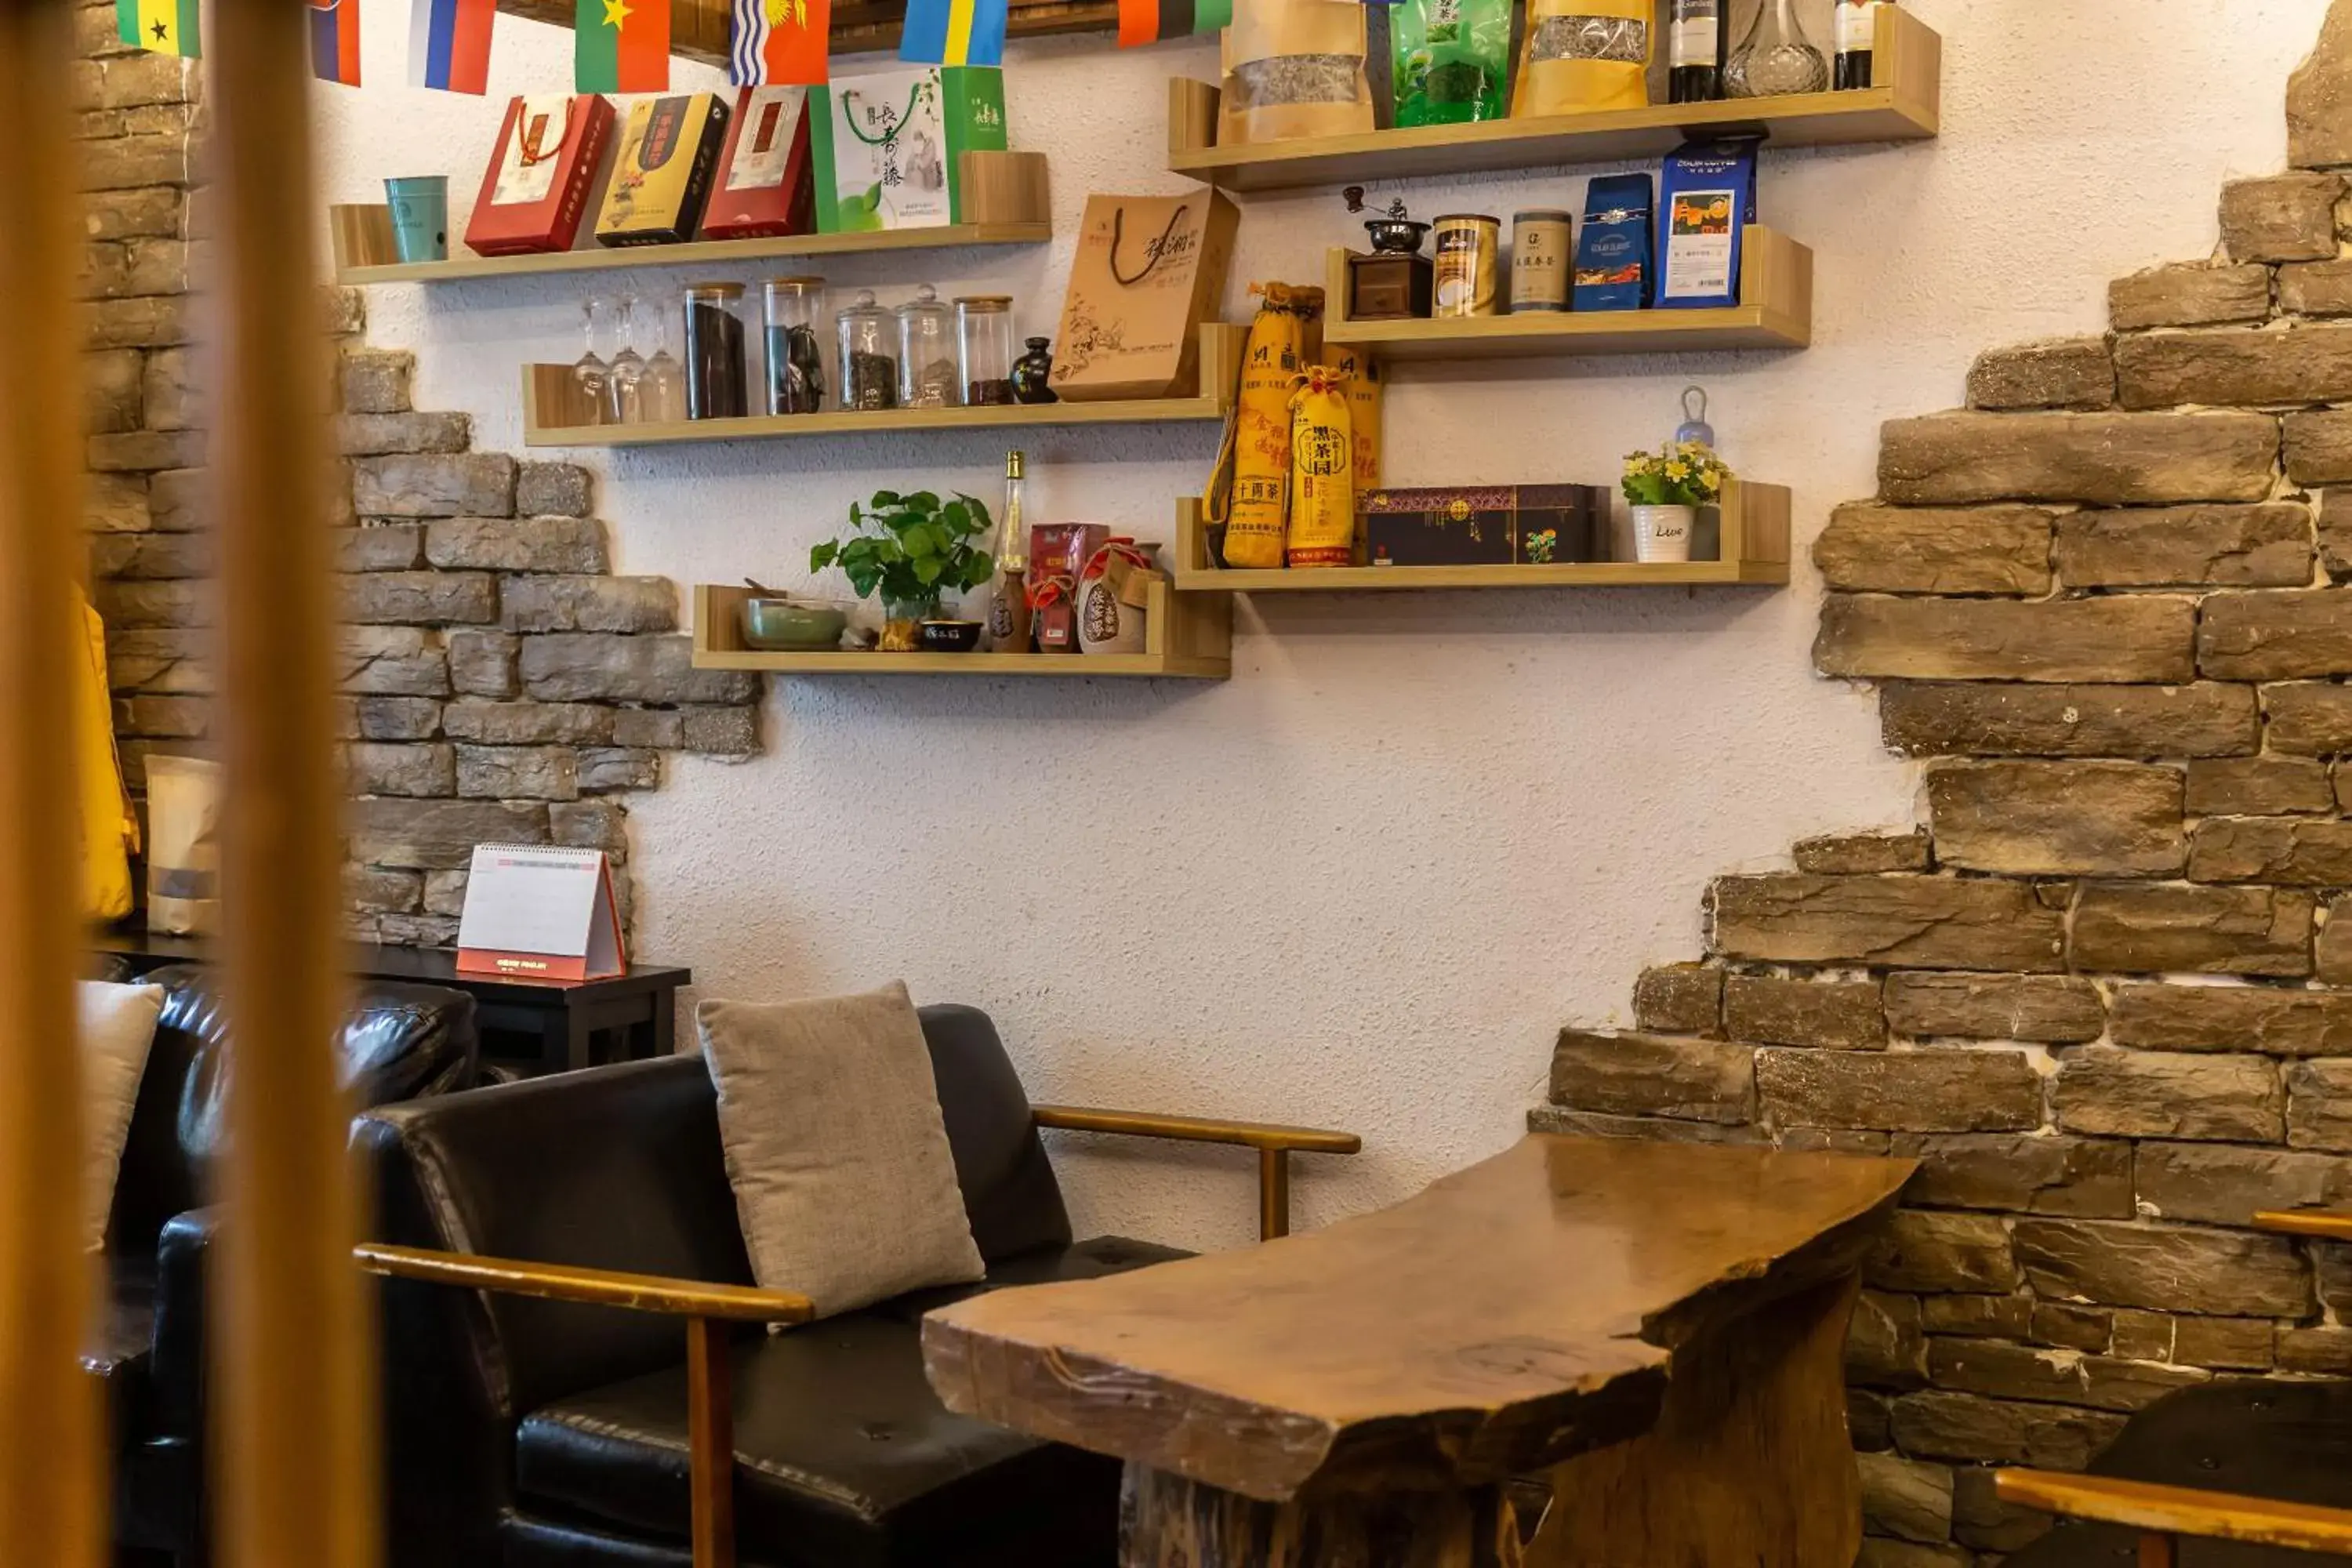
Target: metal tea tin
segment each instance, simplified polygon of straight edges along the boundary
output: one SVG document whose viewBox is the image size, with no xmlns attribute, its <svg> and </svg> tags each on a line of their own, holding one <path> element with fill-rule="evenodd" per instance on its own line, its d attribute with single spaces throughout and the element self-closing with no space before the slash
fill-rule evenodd
<svg viewBox="0 0 2352 1568">
<path fill-rule="evenodd" d="M 1514 213 L 1513 223 L 1509 310 L 1512 313 L 1561 311 L 1568 310 L 1571 224 L 1570 214 L 1562 210 L 1535 209 Z"/>
<path fill-rule="evenodd" d="M 1433 223 L 1434 274 L 1432 316 L 1442 319 L 1494 315 L 1496 310 L 1496 274 L 1500 238 L 1500 221 L 1492 216 L 1471 214 L 1442 216 Z"/>
</svg>

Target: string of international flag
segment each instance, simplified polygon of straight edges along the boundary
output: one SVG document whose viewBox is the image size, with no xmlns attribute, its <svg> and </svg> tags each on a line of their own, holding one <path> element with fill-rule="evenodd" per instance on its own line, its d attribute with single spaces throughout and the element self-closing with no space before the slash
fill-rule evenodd
<svg viewBox="0 0 2352 1568">
<path fill-rule="evenodd" d="M 673 0 L 575 0 L 574 90 L 581 92 L 645 93 L 668 90 Z M 730 0 L 730 79 L 736 86 L 824 84 L 829 79 L 831 0 Z M 497 0 L 411 0 L 406 81 L 414 87 L 477 95 L 487 94 Z M 1001 67 L 1009 17 L 1007 0 L 908 0 L 898 57 L 908 63 Z M 1235 0 L 1118 0 L 1119 47 L 1129 47 L 1217 31 L 1231 24 Z M 118 37 L 126 45 L 165 55 L 200 57 L 199 0 L 117 0 Z M 309 0 L 310 50 L 315 77 L 355 88 L 362 84 L 361 0 Z"/>
</svg>

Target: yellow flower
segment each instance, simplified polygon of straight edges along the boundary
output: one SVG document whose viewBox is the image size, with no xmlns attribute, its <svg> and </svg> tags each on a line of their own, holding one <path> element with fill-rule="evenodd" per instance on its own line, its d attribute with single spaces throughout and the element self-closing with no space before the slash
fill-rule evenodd
<svg viewBox="0 0 2352 1568">
<path fill-rule="evenodd" d="M 1672 460 L 1665 465 L 1664 473 L 1669 479 L 1679 481 L 1690 477 L 1691 469 L 1688 464 L 1680 460 Z"/>
</svg>

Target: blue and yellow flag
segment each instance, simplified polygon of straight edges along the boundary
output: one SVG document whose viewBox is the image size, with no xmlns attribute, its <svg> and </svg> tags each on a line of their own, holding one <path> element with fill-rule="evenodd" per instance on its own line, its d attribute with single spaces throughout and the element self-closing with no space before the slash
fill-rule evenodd
<svg viewBox="0 0 2352 1568">
<path fill-rule="evenodd" d="M 954 66 L 1002 66 L 1007 20 L 1007 0 L 909 0 L 898 58 L 908 62 Z"/>
<path fill-rule="evenodd" d="M 119 37 L 123 43 L 161 54 L 194 58 L 200 56 L 197 0 L 117 0 Z"/>
</svg>

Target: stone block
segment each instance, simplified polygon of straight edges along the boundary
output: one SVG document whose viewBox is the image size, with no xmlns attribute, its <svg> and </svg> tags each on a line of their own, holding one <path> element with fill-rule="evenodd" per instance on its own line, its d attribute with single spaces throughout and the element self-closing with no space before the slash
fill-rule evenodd
<svg viewBox="0 0 2352 1568">
<path fill-rule="evenodd" d="M 123 347 L 159 347 L 190 342 L 192 336 L 192 312 L 189 295 L 100 300 L 89 305 L 81 313 L 85 328 L 85 347 L 95 349 Z"/>
<path fill-rule="evenodd" d="M 2183 774 L 2177 769 L 2125 763 L 2004 761 L 1939 765 L 1928 773 L 1927 790 L 1932 832 L 1941 864 L 1961 869 L 2034 876 L 2178 874 L 2188 856 L 2182 816 Z"/>
<path fill-rule="evenodd" d="M 2108 1310 L 2036 1300 L 2032 1312 L 2029 1337 L 2033 1343 L 2085 1352 L 2105 1353 L 2110 1349 L 2114 1335 L 2114 1315 Z"/>
<path fill-rule="evenodd" d="M 440 732 L 441 702 L 428 698 L 393 696 L 367 696 L 352 700 L 355 734 L 363 740 L 382 742 L 434 740 Z"/>
<path fill-rule="evenodd" d="M 1614 1138 L 1664 1143 L 1758 1146 L 1769 1142 L 1761 1130 L 1754 1126 L 1581 1111 L 1549 1104 L 1531 1108 L 1528 1117 L 1528 1131 L 1589 1138 Z"/>
<path fill-rule="evenodd" d="M 2253 688 L 2209 682 L 2170 687 L 2137 685 L 2032 685 L 1897 681 L 1880 689 L 1882 734 L 1887 746 L 1909 755 L 1994 755 L 2189 757 L 2250 754 L 2260 743 L 2260 721 Z M 2345 733 L 2352 738 L 2352 704 L 2347 704 Z"/>
<path fill-rule="evenodd" d="M 351 336 L 363 331 L 366 323 L 365 295 L 358 287 L 328 286 L 320 289 L 318 297 L 323 330 L 331 336 Z"/>
<path fill-rule="evenodd" d="M 2044 1299 L 2221 1316 L 2301 1316 L 2313 1309 L 2313 1285 L 2308 1267 L 2286 1238 L 2244 1232 L 2095 1220 L 2021 1219 L 2015 1226 L 2012 1243 L 2036 1293 Z"/>
<path fill-rule="evenodd" d="M 1798 841 L 1792 853 L 1800 872 L 1822 875 L 1863 875 L 1887 872 L 1927 871 L 1930 865 L 1930 841 L 1924 831 L 1916 828 L 1908 832 L 1827 835 Z"/>
<path fill-rule="evenodd" d="M 1783 1128 L 1770 1140 L 1776 1147 L 1789 1152 L 1849 1153 L 1880 1158 L 1886 1155 L 1895 1134 L 1878 1131 L 1819 1128 Z"/>
<path fill-rule="evenodd" d="M 102 472 L 149 473 L 158 470 L 198 467 L 206 461 L 206 438 L 204 432 L 192 430 L 145 429 L 89 436 L 86 441 L 87 462 L 92 469 Z"/>
<path fill-rule="evenodd" d="M 499 746 L 596 745 L 611 740 L 616 715 L 610 709 L 583 704 L 495 701 L 470 698 L 450 703 L 442 716 L 445 731 L 453 740 Z"/>
<path fill-rule="evenodd" d="M 2352 1162 L 2324 1152 L 2148 1141 L 2137 1144 L 2135 1182 L 2139 1211 L 2145 1218 L 2242 1226 L 2259 1210 L 2340 1205 L 2352 1194 Z"/>
<path fill-rule="evenodd" d="M 1919 1168 L 1906 1187 L 1906 1202 L 1921 1205 L 2098 1218 L 2129 1218 L 2134 1213 L 2131 1146 L 2118 1142 L 2025 1131 L 1920 1135 L 1897 1134 L 1888 1152 L 1918 1160 Z"/>
<path fill-rule="evenodd" d="M 617 577 L 596 575 L 518 575 L 506 579 L 500 594 L 503 626 L 510 631 L 528 633 L 563 632 L 656 633 L 673 631 L 677 625 L 677 595 L 671 581 L 662 577 Z"/>
<path fill-rule="evenodd" d="M 2172 264 L 2147 269 L 2109 283 L 2109 322 L 2117 331 L 2262 321 L 2267 315 L 2271 305 L 2270 269 L 2259 265 Z"/>
<path fill-rule="evenodd" d="M 1885 1001 L 1888 1022 L 1896 1033 L 1916 1037 L 1948 1037 L 2074 1044 L 2097 1038 L 2106 1026 L 2099 992 L 2089 982 L 2072 977 L 1952 973 L 1897 973 L 1887 976 Z"/>
<path fill-rule="evenodd" d="M 628 849 L 625 829 L 626 813 L 621 805 L 602 800 L 551 804 L 548 808 L 551 834 L 557 844 L 573 847 L 604 849 L 612 859 L 625 860 Z"/>
<path fill-rule="evenodd" d="M 2336 810 L 2336 798 L 2327 768 L 2319 762 L 2296 756 L 2270 756 L 2193 760 L 2188 764 L 2185 806 L 2191 816 L 2270 816 L 2328 814 Z"/>
<path fill-rule="evenodd" d="M 2352 885 L 2352 822 L 2291 817 L 2215 817 L 2199 823 L 2192 838 L 2188 874 L 2195 880 L 2213 882 L 2263 882 L 2280 885 L 2321 887 Z"/>
<path fill-rule="evenodd" d="M 459 695 L 498 699 L 512 698 L 519 694 L 518 658 L 520 639 L 504 632 L 470 629 L 449 633 L 448 652 L 451 684 Z"/>
<path fill-rule="evenodd" d="M 119 734 L 164 740 L 202 739 L 212 732 L 213 702 L 210 697 L 142 694 L 116 698 L 113 702 L 113 727 Z"/>
<path fill-rule="evenodd" d="M 422 894 L 421 879 L 415 871 L 362 866 L 346 866 L 343 872 L 344 909 L 373 913 L 408 913 L 418 910 Z"/>
<path fill-rule="evenodd" d="M 2352 490 L 2330 489 L 2322 497 L 2316 535 L 2320 559 L 2327 573 L 2338 582 L 2352 574 Z"/>
<path fill-rule="evenodd" d="M 622 709 L 612 710 L 613 731 L 611 737 L 613 744 L 627 747 L 677 749 L 684 745 L 684 717 L 677 710 Z"/>
<path fill-rule="evenodd" d="M 208 527 L 208 472 L 200 468 L 159 472 L 147 479 L 153 526 L 160 530 L 181 531 Z"/>
<path fill-rule="evenodd" d="M 2044 1404 L 2020 1403 L 1944 1390 L 1928 1390 L 1898 1397 L 1892 1405 L 1892 1429 L 1896 1444 L 1906 1454 L 1933 1458 L 2078 1470 L 2120 1434 L 2125 1415 Z"/>
<path fill-rule="evenodd" d="M 438 518 L 425 526 L 425 552 L 433 566 L 446 570 L 467 569 L 516 573 L 604 574 L 611 569 L 602 524 L 592 520 L 553 516 L 528 516 L 512 518 Z M 635 581 L 667 582 L 663 579 L 632 579 Z"/>
<path fill-rule="evenodd" d="M 346 573 L 407 572 L 422 566 L 422 531 L 416 525 L 408 523 L 381 523 L 333 531 L 336 570 Z"/>
<path fill-rule="evenodd" d="M 100 475 L 86 475 L 83 525 L 85 531 L 94 532 L 122 532 L 143 531 L 156 526 L 150 508 L 147 479 L 144 476 L 115 474 Z"/>
<path fill-rule="evenodd" d="M 759 677 L 749 672 L 697 670 L 692 667 L 690 640 L 683 637 L 641 637 L 604 634 L 552 634 L 525 638 L 521 657 L 521 680 L 530 695 L 542 700 L 677 703 L 748 703 L 758 699 Z"/>
<path fill-rule="evenodd" d="M 1840 506 L 1814 542 L 1811 557 L 1829 588 L 1845 591 L 1947 595 L 2041 595 L 2050 589 L 2053 514 L 2043 509 L 2017 506 L 1970 508 L 1905 508 L 1864 502 Z"/>
<path fill-rule="evenodd" d="M 354 802 L 350 809 L 351 855 L 361 862 L 400 868 L 426 869 L 462 868 L 469 864 L 475 845 L 484 843 L 546 844 L 551 838 L 548 805 L 480 801 L 375 799 Z"/>
<path fill-rule="evenodd" d="M 456 793 L 464 797 L 508 800 L 530 799 L 570 801 L 579 797 L 579 758 L 577 751 L 566 746 L 490 746 L 462 744 L 456 747 Z"/>
<path fill-rule="evenodd" d="M 2272 681 L 2352 673 L 2352 586 L 2282 592 L 2227 592 L 2212 594 L 2202 602 L 2198 641 L 2198 666 L 2205 674 L 2224 679 Z"/>
<path fill-rule="evenodd" d="M 1929 1377 L 1934 1386 L 1980 1394 L 2126 1412 L 2138 1410 L 2168 1394 L 2211 1381 L 2208 1373 L 2063 1349 L 2049 1350 L 1985 1339 L 1939 1339 L 1929 1342 Z"/>
<path fill-rule="evenodd" d="M 2352 261 L 2335 259 L 2285 265 L 2277 268 L 2278 303 L 2283 313 L 2310 316 L 2336 316 L 2352 314 Z"/>
<path fill-rule="evenodd" d="M 2264 735 L 2271 751 L 2305 756 L 2352 754 L 2352 688 L 2330 682 L 2294 682 L 2263 686 L 2261 700 L 2266 721 Z"/>
<path fill-rule="evenodd" d="M 2274 1363 L 2279 1371 L 2343 1377 L 2352 1374 L 2352 1329 L 2335 1324 L 2309 1327 L 2279 1326 L 2274 1342 Z"/>
<path fill-rule="evenodd" d="M 2324 14 L 2318 39 L 2313 52 L 2290 77 L 2286 97 L 2289 162 L 2296 168 L 2322 168 L 2352 163 L 2352 17 L 2331 7 Z"/>
<path fill-rule="evenodd" d="M 2249 587 L 2302 587 L 2311 582 L 2314 555 L 2311 511 L 2300 503 L 2273 502 L 2249 506 L 2210 505 L 2144 509 L 2092 509 L 2067 514 L 2057 522 L 2053 558 L 2059 579 L 2067 587 L 2157 587 L 2213 584 Z M 2287 442 L 2292 452 L 2294 440 L 2291 424 Z"/>
<path fill-rule="evenodd" d="M 1759 1099 L 1776 1127 L 1847 1128 L 1918 1132 L 1958 1132 L 2027 1130 L 2041 1124 L 2042 1103 L 2042 1080 L 2022 1053 L 1979 1049 L 1934 1049 L 1877 1053 L 1830 1052 L 1768 1047 L 1756 1052 L 1755 1073 Z"/>
<path fill-rule="evenodd" d="M 1610 1035 L 1564 1028 L 1559 1037 L 1550 1072 L 1549 1099 L 1576 1110 L 1738 1124 L 1753 1119 L 1755 1105 L 1753 1055 L 1748 1047 L 1703 1040 L 1630 1034 Z"/>
<path fill-rule="evenodd" d="M 456 778 L 451 748 L 446 744 L 414 744 L 360 742 L 347 747 L 349 786 L 356 795 L 444 798 L 456 793 Z"/>
<path fill-rule="evenodd" d="M 1864 1283 L 1878 1290 L 1988 1293 L 2011 1291 L 2023 1279 L 2011 1253 L 2008 1233 L 2000 1219 L 1985 1215 L 1958 1214 L 1906 1208 L 1890 1215 L 1864 1265 Z"/>
<path fill-rule="evenodd" d="M 2336 256 L 2335 204 L 2344 192 L 2344 181 L 2336 174 L 2299 170 L 2272 176 L 2231 181 L 2224 185 L 2219 205 L 2222 245 L 2233 261 L 2270 263 L 2318 260 Z"/>
<path fill-rule="evenodd" d="M 143 357 L 137 350 L 121 349 L 85 353 L 81 357 L 85 430 L 90 433 L 116 433 L 138 428 L 142 422 Z"/>
<path fill-rule="evenodd" d="M 1646 1032 L 1717 1037 L 1722 1033 L 1721 1017 L 1724 971 L 1700 964 L 1686 963 L 1646 969 L 1637 978 L 1633 994 L 1636 1027 Z"/>
<path fill-rule="evenodd" d="M 345 413 L 335 416 L 334 433 L 338 450 L 346 457 L 372 457 L 396 454 L 451 454 L 466 452 L 471 444 L 470 416 L 461 413 L 412 412 L 389 413 Z"/>
<path fill-rule="evenodd" d="M 1882 1011 L 1880 984 L 1876 982 L 1832 982 L 1734 974 L 1724 983 L 1724 1021 L 1726 1031 L 1735 1039 L 1761 1044 L 1852 1049 L 1882 1049 L 1885 1044 L 1886 1029 Z"/>
<path fill-rule="evenodd" d="M 698 706 L 684 710 L 682 741 L 684 749 L 701 754 L 723 756 L 746 756 L 759 753 L 758 708 L 748 706 Z"/>
<path fill-rule="evenodd" d="M 120 136 L 82 144 L 79 161 L 79 188 L 86 192 L 101 192 L 164 185 L 185 186 L 191 183 L 190 143 L 186 134 L 165 132 Z"/>
<path fill-rule="evenodd" d="M 2128 337 L 2119 341 L 2116 349 L 2119 401 L 2127 409 L 2157 409 L 2189 405 L 2225 407 L 2306 405 L 2352 397 L 2352 325 L 2316 324 L 2283 331 L 2236 328 Z M 2234 495 L 2196 499 L 2259 499 Z"/>
<path fill-rule="evenodd" d="M 1826 675 L 1849 678 L 2053 682 L 2186 682 L 2195 674 L 2196 610 L 2194 600 L 2164 595 L 2120 595 L 2069 600 L 1957 599 L 1832 595 L 1825 600 L 1813 653 L 1815 667 Z"/>
<path fill-rule="evenodd" d="M 339 386 L 341 408 L 347 414 L 397 414 L 410 411 L 415 356 L 405 351 L 347 347 L 341 353 Z"/>
<path fill-rule="evenodd" d="M 2021 1338 L 2027 1334 L 2032 1302 L 2026 1295 L 1941 1294 L 1920 1299 L 1920 1326 L 1924 1333 L 1971 1337 Z"/>
<path fill-rule="evenodd" d="M 2272 1323 L 2265 1320 L 2200 1317 L 2175 1318 L 2171 1360 L 2179 1363 L 2224 1371 L 2258 1371 L 2270 1369 L 2273 1357 Z"/>
<path fill-rule="evenodd" d="M 1862 1452 L 1881 1452 L 1892 1447 L 1890 1403 L 1885 1395 L 1849 1384 L 1846 1393 L 1848 1424 L 1854 1448 Z"/>
<path fill-rule="evenodd" d="M 415 627 L 353 627 L 341 635 L 338 689 L 358 695 L 441 697 L 449 694 L 448 661 L 443 648 L 429 644 L 425 634 Z"/>
<path fill-rule="evenodd" d="M 585 795 L 657 788 L 661 781 L 662 770 L 659 753 L 652 750 L 604 747 L 583 749 L 578 755 L 578 790 Z"/>
<path fill-rule="evenodd" d="M 1994 1469 L 1965 1467 L 1955 1471 L 1953 1539 L 1960 1544 L 1990 1553 L 2012 1552 L 2031 1544 L 2050 1530 L 2053 1521 L 2048 1514 L 2003 1501 L 1994 1493 Z M 1999 1560 L 1989 1556 L 1979 1561 L 1986 1568 L 1991 1568 Z"/>
<path fill-rule="evenodd" d="M 2324 485 L 2352 481 L 2352 410 L 2321 409 L 2287 413 L 2283 421 L 2283 461 L 2288 478 L 2297 484 Z"/>
<path fill-rule="evenodd" d="M 469 880 L 469 869 L 446 869 L 425 872 L 422 897 L 424 912 L 443 915 L 463 915 L 465 890 Z"/>
<path fill-rule="evenodd" d="M 210 643 L 199 634 L 181 629 L 123 630 L 110 628 L 106 638 L 110 688 L 116 693 L 144 690 L 192 694 L 214 690 L 209 666 Z"/>
<path fill-rule="evenodd" d="M 2270 416 L 2234 412 L 2188 416 L 2135 413 L 1964 413 L 1892 420 L 1883 426 L 1879 471 L 1884 499 L 1901 504 L 1966 504 L 1994 501 L 2069 501 L 2108 506 L 2167 504 L 2188 501 L 2255 501 L 2267 499 L 2278 447 L 2277 421 Z M 2117 347 L 2118 362 L 2137 341 L 2128 339 Z"/>
<path fill-rule="evenodd" d="M 2065 1051 L 2053 1086 L 2052 1103 L 2055 1123 L 2068 1131 L 2125 1137 L 2195 1139 L 2277 1142 L 2284 1139 L 2284 1097 L 2275 1062 L 2252 1055 L 2167 1053 L 2093 1045 Z"/>
<path fill-rule="evenodd" d="M 1949 1468 L 1880 1454 L 1858 1455 L 1863 1519 L 1865 1531 L 1873 1535 L 1927 1544 L 1940 1544 L 1949 1541 L 1953 1513 L 1953 1475 Z"/>
<path fill-rule="evenodd" d="M 92 585 L 92 601 L 109 629 L 177 628 L 213 625 L 215 596 L 209 583 L 184 580 L 151 581 L 129 580 L 102 580 Z"/>
<path fill-rule="evenodd" d="M 360 458 L 353 463 L 355 509 L 362 515 L 389 517 L 509 516 L 514 510 L 516 463 L 510 456 L 487 453 L 396 455 Z"/>
<path fill-rule="evenodd" d="M 564 462 L 526 462 L 519 468 L 516 491 L 516 511 L 521 515 L 587 518 L 593 510 L 592 475 L 585 468 Z"/>
<path fill-rule="evenodd" d="M 79 59 L 74 62 L 73 100 L 76 108 L 113 110 L 152 105 L 187 103 L 195 99 L 194 60 L 173 56 L 137 51 L 109 59 Z"/>
<path fill-rule="evenodd" d="M 2097 1348 L 2126 1360 L 2170 1363 L 2173 1360 L 2176 1320 L 2164 1314 L 2133 1310 L 2116 1310 L 2108 1315 L 2108 1343 Z"/>
<path fill-rule="evenodd" d="M 342 579 L 343 616 L 356 624 L 433 626 L 488 623 L 498 618 L 498 598 L 495 581 L 489 574 L 412 571 L 371 573 L 347 575 Z"/>
<path fill-rule="evenodd" d="M 1843 1361 L 1848 1381 L 1866 1386 L 1900 1391 L 1922 1386 L 1926 1380 L 1925 1342 L 1920 1330 L 1921 1304 L 1918 1298 L 1865 1289 L 1859 1294 L 1850 1321 Z"/>
<path fill-rule="evenodd" d="M 2054 972 L 2062 968 L 2063 911 L 2046 903 L 2038 889 L 2022 883 L 1928 876 L 1820 877 L 1796 874 L 1721 877 L 1709 892 L 1712 950 L 1725 957 L 1771 963 L 1814 963 L 1840 962 L 1937 969 Z"/>
<path fill-rule="evenodd" d="M 457 918 L 424 914 L 401 916 L 386 914 L 378 918 L 376 940 L 386 945 L 434 948 L 454 947 L 460 927 Z"/>
<path fill-rule="evenodd" d="M 117 241 L 135 237 L 175 237 L 184 232 L 184 194 L 169 185 L 86 194 L 79 197 L 85 238 L 93 241 Z"/>
<path fill-rule="evenodd" d="M 2102 409 L 2113 405 L 2116 372 L 2108 343 L 2103 336 L 2049 341 L 1989 351 L 1978 356 L 1967 376 L 1967 402 L 1970 409 L 2005 411 L 2037 409 Z"/>
<path fill-rule="evenodd" d="M 2293 1148 L 2352 1152 L 2352 1059 L 2328 1058 L 2295 1062 L 2285 1069 L 2284 1083 L 2287 1095 L 2286 1142 Z"/>
<path fill-rule="evenodd" d="M 2352 985 L 2352 898 L 2338 896 L 2328 904 L 2326 920 L 2320 925 L 2315 942 L 2315 973 L 2321 983 L 2330 985 Z M 2337 1054 L 2333 1051 L 2309 1054 Z"/>
<path fill-rule="evenodd" d="M 2120 884 L 2085 886 L 2080 894 L 2072 928 L 2071 951 L 2075 969 L 2119 973 L 2193 972 L 2264 976 L 2302 976 L 2312 973 L 2311 939 L 2315 902 L 2309 894 L 2259 888 L 2224 888 Z"/>
<path fill-rule="evenodd" d="M 2119 1045 L 2168 1050 L 2255 1052 L 2282 1057 L 2352 1056 L 2352 994 L 2255 985 L 2179 985 L 2129 984 L 2116 987 L 2112 1002 L 2112 1038 Z"/>
<path fill-rule="evenodd" d="M 90 540 L 90 567 L 93 577 L 159 581 L 180 580 L 209 576 L 215 570 L 215 552 L 213 536 L 207 533 L 105 533 Z"/>
</svg>

